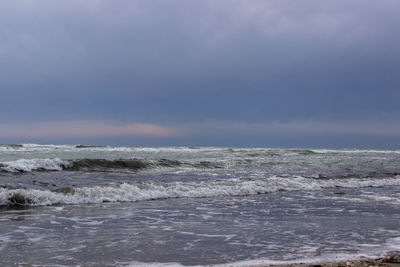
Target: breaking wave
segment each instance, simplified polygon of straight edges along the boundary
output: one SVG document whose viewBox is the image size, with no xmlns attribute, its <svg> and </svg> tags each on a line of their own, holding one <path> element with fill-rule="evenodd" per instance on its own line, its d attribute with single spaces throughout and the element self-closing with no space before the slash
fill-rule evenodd
<svg viewBox="0 0 400 267">
<path fill-rule="evenodd" d="M 70 163 L 67 161 L 62 160 L 58 158 L 52 159 L 19 159 L 15 161 L 4 162 L 0 162 L 0 172 L 9 172 L 13 173 L 20 172 L 45 171 L 61 171 L 64 167 L 69 165 Z"/>
<path fill-rule="evenodd" d="M 176 160 L 160 159 L 149 160 L 143 159 L 123 159 L 117 160 L 95 159 L 62 160 L 58 158 L 52 159 L 21 159 L 14 161 L 4 162 L 0 162 L 0 172 L 17 173 L 22 172 L 45 171 L 74 171 L 97 172 L 121 172 L 119 171 L 134 172 L 141 169 L 150 168 L 173 167 L 185 166 L 199 168 L 221 168 L 221 164 L 206 161 L 202 161 L 195 163 L 187 163 Z"/>
<path fill-rule="evenodd" d="M 254 179 L 237 178 L 199 182 L 144 182 L 113 184 L 102 186 L 85 187 L 79 188 L 65 187 L 54 190 L 22 189 L 0 188 L 0 206 L 40 206 L 62 204 L 79 204 L 113 202 L 129 202 L 175 198 L 194 198 L 228 196 L 240 196 L 272 193 L 282 191 L 305 190 L 320 190 L 326 188 L 335 188 L 339 187 L 346 188 L 378 187 L 385 186 L 400 186 L 400 177 L 385 178 L 377 179 L 337 179 L 323 180 L 306 178 L 301 176 L 286 177 L 272 176 L 273 177 Z"/>
</svg>

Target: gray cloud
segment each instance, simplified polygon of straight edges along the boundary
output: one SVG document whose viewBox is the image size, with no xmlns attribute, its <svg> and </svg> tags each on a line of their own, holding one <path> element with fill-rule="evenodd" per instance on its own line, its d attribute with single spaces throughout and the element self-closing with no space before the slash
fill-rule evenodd
<svg viewBox="0 0 400 267">
<path fill-rule="evenodd" d="M 0 123 L 10 123 L 83 120 L 106 120 L 121 123 L 141 122 L 157 124 L 196 124 L 203 121 L 235 121 L 252 124 L 285 123 L 296 121 L 322 121 L 349 124 L 370 119 L 391 122 L 400 115 L 398 104 L 400 97 L 400 54 L 396 51 L 400 45 L 400 37 L 397 33 L 400 22 L 400 2 L 395 0 L 373 1 L 266 1 L 260 0 L 238 1 L 84 1 L 26 1 L 2 1 L 0 7 Z"/>
</svg>

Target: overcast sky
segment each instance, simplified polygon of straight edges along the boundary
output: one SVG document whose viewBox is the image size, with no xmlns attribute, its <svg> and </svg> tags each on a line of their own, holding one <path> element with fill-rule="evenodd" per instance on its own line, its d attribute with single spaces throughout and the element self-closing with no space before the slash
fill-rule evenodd
<svg viewBox="0 0 400 267">
<path fill-rule="evenodd" d="M 79 1 L 69 0 L 5 1 L 0 1 L 0 143 L 71 143 L 137 145 L 193 145 L 287 147 L 349 147 L 400 148 L 400 0 L 364 0 L 308 0 L 300 1 L 278 0 L 203 0 L 199 1 L 173 0 Z"/>
</svg>

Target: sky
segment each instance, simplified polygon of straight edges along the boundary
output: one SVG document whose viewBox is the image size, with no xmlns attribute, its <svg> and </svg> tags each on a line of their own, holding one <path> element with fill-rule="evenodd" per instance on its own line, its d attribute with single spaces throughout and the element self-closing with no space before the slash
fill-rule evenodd
<svg viewBox="0 0 400 267">
<path fill-rule="evenodd" d="M 53 143 L 172 146 L 178 145 L 199 146 L 368 148 L 400 149 L 400 0 L 325 0 L 290 1 L 286 0 L 204 0 L 198 1 L 176 0 L 89 0 L 85 1 L 67 0 L 6 0 L 0 2 L 0 143 Z"/>
</svg>

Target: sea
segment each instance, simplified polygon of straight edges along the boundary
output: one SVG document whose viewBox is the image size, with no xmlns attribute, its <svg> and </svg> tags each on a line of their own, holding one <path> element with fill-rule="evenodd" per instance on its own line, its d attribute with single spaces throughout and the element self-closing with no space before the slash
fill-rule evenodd
<svg viewBox="0 0 400 267">
<path fill-rule="evenodd" d="M 269 148 L 197 147 L 156 147 L 13 144 L 0 146 L 0 266 L 264 266 L 269 264 L 308 263 L 377 257 L 400 250 L 400 150 Z"/>
</svg>

